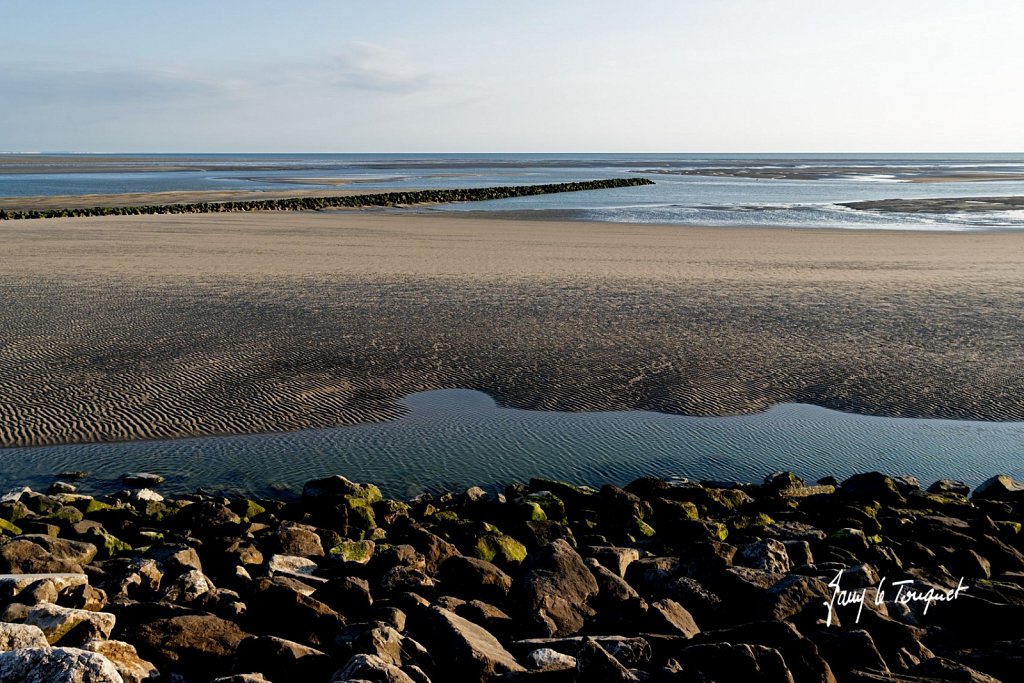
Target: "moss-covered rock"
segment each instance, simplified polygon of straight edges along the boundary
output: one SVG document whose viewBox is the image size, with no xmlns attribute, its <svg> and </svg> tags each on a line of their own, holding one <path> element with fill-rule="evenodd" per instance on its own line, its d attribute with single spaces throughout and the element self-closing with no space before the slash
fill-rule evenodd
<svg viewBox="0 0 1024 683">
<path fill-rule="evenodd" d="M 242 519 L 247 521 L 266 512 L 266 507 L 255 501 L 247 498 L 243 498 L 232 502 L 229 506 L 232 511 L 239 515 Z"/>
<path fill-rule="evenodd" d="M 488 532 L 479 536 L 473 546 L 472 553 L 475 557 L 485 561 L 512 564 L 520 563 L 526 556 L 527 552 L 524 545 L 510 536 L 499 532 Z"/>
<path fill-rule="evenodd" d="M 347 540 L 331 548 L 327 553 L 331 556 L 349 562 L 364 564 L 368 563 L 374 554 L 376 546 L 375 542 L 371 540 Z"/>
<path fill-rule="evenodd" d="M 734 513 L 743 506 L 753 502 L 753 498 L 745 492 L 739 489 L 705 488 L 704 490 L 707 495 L 708 501 L 705 506 L 712 512 L 721 512 Z"/>
<path fill-rule="evenodd" d="M 384 499 L 373 505 L 375 515 L 379 523 L 390 525 L 401 517 L 406 517 L 410 514 L 411 506 L 407 503 L 391 499 Z"/>
<path fill-rule="evenodd" d="M 522 500 L 517 507 L 520 512 L 521 518 L 530 521 L 543 521 L 548 519 L 547 515 L 541 505 L 531 500 Z"/>
<path fill-rule="evenodd" d="M 40 517 L 40 521 L 47 522 L 59 525 L 70 525 L 82 521 L 84 517 L 83 513 L 77 508 L 70 506 L 62 506 L 49 512 L 47 515 Z"/>
<path fill-rule="evenodd" d="M 530 493 L 549 492 L 562 501 L 564 505 L 576 508 L 596 509 L 598 490 L 585 486 L 578 486 L 564 482 L 540 478 L 531 478 L 528 487 Z"/>
<path fill-rule="evenodd" d="M 566 512 L 565 502 L 551 491 L 537 491 L 539 492 L 529 493 L 524 496 L 525 501 L 538 505 L 543 511 L 546 519 L 556 520 L 561 520 L 565 518 Z"/>
<path fill-rule="evenodd" d="M 729 526 L 736 531 L 753 527 L 765 527 L 774 525 L 777 522 L 770 516 L 763 512 L 759 512 L 752 515 L 741 515 L 729 520 Z"/>
<path fill-rule="evenodd" d="M 23 534 L 22 529 L 11 522 L 4 519 L 0 518 L 0 531 L 4 535 L 13 536 Z"/>
<path fill-rule="evenodd" d="M 0 518 L 9 522 L 15 522 L 32 514 L 30 509 L 23 502 L 19 501 L 6 501 L 0 504 Z"/>
<path fill-rule="evenodd" d="M 91 498 L 75 501 L 74 506 L 82 512 L 87 517 L 92 514 L 102 510 L 110 509 L 112 507 L 110 504 Z"/>
<path fill-rule="evenodd" d="M 649 524 L 635 515 L 631 520 L 630 535 L 636 538 L 649 538 L 655 535 L 655 529 Z"/>
<path fill-rule="evenodd" d="M 1019 535 L 1022 529 L 1022 525 L 1020 522 L 1004 520 L 997 520 L 995 523 L 1001 534 L 1005 536 L 1015 537 L 1015 536 Z"/>
</svg>

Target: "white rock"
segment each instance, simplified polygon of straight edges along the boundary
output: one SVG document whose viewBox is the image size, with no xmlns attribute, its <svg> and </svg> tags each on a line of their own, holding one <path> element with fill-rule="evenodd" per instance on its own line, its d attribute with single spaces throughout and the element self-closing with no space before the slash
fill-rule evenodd
<svg viewBox="0 0 1024 683">
<path fill-rule="evenodd" d="M 126 497 L 134 500 L 146 502 L 160 502 L 164 501 L 164 497 L 155 491 L 147 488 L 143 488 L 129 492 Z"/>
<path fill-rule="evenodd" d="M 268 562 L 268 571 L 271 576 L 280 575 L 291 576 L 307 582 L 325 583 L 328 581 L 321 577 L 314 576 L 314 572 L 318 567 L 316 562 L 307 558 L 290 555 L 277 554 L 272 556 Z"/>
<path fill-rule="evenodd" d="M 555 670 L 574 669 L 576 666 L 576 658 L 559 652 L 550 648 L 541 648 L 530 652 L 527 656 L 526 661 L 528 669 L 547 670 Z"/>
<path fill-rule="evenodd" d="M 188 603 L 215 589 L 213 582 L 200 571 L 193 569 L 179 576 L 164 592 L 163 600 L 180 603 Z"/>
<path fill-rule="evenodd" d="M 31 489 L 28 487 L 22 487 L 9 490 L 0 495 L 0 502 L 15 502 L 19 501 L 22 495 L 26 493 L 30 493 Z"/>
<path fill-rule="evenodd" d="M 59 593 L 67 589 L 89 583 L 87 574 L 71 573 L 37 573 L 35 574 L 0 574 L 0 591 L 5 593 L 9 591 L 11 595 L 15 595 L 39 580 L 50 580 Z"/>
<path fill-rule="evenodd" d="M 114 666 L 106 657 L 97 653 L 75 648 L 26 648 L 14 650 L 0 654 L 0 683 L 126 683 Z"/>
<path fill-rule="evenodd" d="M 12 623 L 0 623 L 0 651 L 7 651 L 25 648 L 45 648 L 49 645 L 43 632 L 37 626 Z"/>
</svg>

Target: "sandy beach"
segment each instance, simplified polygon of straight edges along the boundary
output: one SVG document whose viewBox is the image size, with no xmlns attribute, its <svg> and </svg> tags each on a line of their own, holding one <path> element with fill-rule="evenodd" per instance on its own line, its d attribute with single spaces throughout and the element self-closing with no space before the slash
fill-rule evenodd
<svg viewBox="0 0 1024 683">
<path fill-rule="evenodd" d="M 4 253 L 0 275 L 0 444 L 6 446 L 285 430 L 387 419 L 398 414 L 397 398 L 419 390 L 458 387 L 485 390 L 507 406 L 571 410 L 647 409 L 699 415 L 729 415 L 759 411 L 779 402 L 803 402 L 874 415 L 1024 420 L 1024 351 L 1018 341 L 1024 253 L 1021 234 L 739 229 L 516 220 L 388 211 L 338 212 L 152 216 L 37 220 L 0 223 Z"/>
</svg>

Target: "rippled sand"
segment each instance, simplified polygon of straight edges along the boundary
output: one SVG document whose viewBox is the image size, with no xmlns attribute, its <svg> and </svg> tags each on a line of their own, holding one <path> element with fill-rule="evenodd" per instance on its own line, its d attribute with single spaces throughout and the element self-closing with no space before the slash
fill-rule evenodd
<svg viewBox="0 0 1024 683">
<path fill-rule="evenodd" d="M 451 387 L 482 389 L 513 407 L 569 410 L 648 409 L 699 415 L 727 415 L 760 411 L 777 402 L 804 402 L 866 414 L 1024 420 L 1024 347 L 1020 342 L 1024 235 L 690 228 L 496 219 L 374 212 L 155 216 L 0 222 L 0 443 L 6 446 L 293 429 L 387 419 L 400 413 L 396 399 L 414 391 Z"/>
</svg>

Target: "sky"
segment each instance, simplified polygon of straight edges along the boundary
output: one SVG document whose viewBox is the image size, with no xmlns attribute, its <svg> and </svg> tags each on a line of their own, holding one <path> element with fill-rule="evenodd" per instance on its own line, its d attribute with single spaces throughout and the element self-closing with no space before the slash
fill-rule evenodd
<svg viewBox="0 0 1024 683">
<path fill-rule="evenodd" d="M 52 0 L 33 2 L 0 0 L 0 151 L 169 152 L 1024 152 L 1024 2 L 1017 0 L 861 0 L 850 2 L 811 0 L 534 1 L 390 0 L 378 3 L 332 0 L 167 2 Z"/>
</svg>

